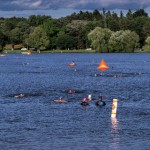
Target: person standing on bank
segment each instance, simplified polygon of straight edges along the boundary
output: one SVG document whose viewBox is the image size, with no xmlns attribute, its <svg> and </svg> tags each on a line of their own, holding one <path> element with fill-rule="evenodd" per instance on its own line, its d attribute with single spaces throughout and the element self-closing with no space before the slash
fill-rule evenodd
<svg viewBox="0 0 150 150">
<path fill-rule="evenodd" d="M 99 100 L 94 104 L 97 106 L 105 106 L 107 104 L 102 100 L 102 96 L 99 96 Z"/>
</svg>

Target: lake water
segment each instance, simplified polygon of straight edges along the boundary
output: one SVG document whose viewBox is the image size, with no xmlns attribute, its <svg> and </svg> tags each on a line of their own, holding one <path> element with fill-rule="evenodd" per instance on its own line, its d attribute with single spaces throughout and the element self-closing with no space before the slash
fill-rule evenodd
<svg viewBox="0 0 150 150">
<path fill-rule="evenodd" d="M 119 54 L 63 54 L 33 54 L 29 56 L 28 55 L 14 54 L 8 54 L 4 57 L 0 57 L 0 149 L 3 150 L 87 150 L 150 150 L 150 62 L 150 53 Z M 117 114 L 116 118 L 111 119 L 111 113 L 112 99 L 119 99 L 118 103 Z M 103 58 L 109 67 L 107 71 L 102 72 L 97 70 L 98 65 Z M 93 99 L 89 106 L 83 107 L 80 104 L 83 98 L 88 96 L 90 93 Z M 100 108 L 95 106 L 95 103 L 101 94 L 106 103 L 106 107 Z M 52 101 L 61 98 L 70 102 L 64 103 L 55 103 Z M 74 67 L 69 67 L 67 64 L 74 60 L 78 64 Z M 21 93 L 25 94 L 25 97 L 17 98 L 14 96 Z M 68 89 L 73 89 L 73 94 L 67 94 Z"/>
</svg>

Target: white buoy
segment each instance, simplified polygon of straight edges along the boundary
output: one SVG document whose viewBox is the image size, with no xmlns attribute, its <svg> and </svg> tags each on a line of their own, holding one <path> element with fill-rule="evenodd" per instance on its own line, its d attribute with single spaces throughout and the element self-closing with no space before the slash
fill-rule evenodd
<svg viewBox="0 0 150 150">
<path fill-rule="evenodd" d="M 116 117 L 117 111 L 117 107 L 118 99 L 113 99 L 112 110 L 111 117 L 114 118 Z"/>
</svg>

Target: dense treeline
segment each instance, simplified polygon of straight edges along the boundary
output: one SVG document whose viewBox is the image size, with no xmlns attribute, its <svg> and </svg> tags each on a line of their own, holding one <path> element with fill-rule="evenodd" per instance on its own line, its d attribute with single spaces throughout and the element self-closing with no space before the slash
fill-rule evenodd
<svg viewBox="0 0 150 150">
<path fill-rule="evenodd" d="M 150 19 L 147 13 L 142 9 L 133 12 L 129 9 L 125 16 L 121 10 L 120 15 L 114 12 L 106 11 L 104 10 L 100 13 L 97 9 L 92 12 L 85 12 L 73 13 L 72 15 L 64 17 L 58 19 L 54 19 L 49 16 L 39 16 L 33 15 L 28 18 L 18 18 L 14 17 L 10 18 L 0 18 L 0 49 L 3 49 L 6 44 L 12 44 L 12 50 L 15 44 L 21 44 L 25 47 L 39 49 L 43 50 L 46 49 L 50 50 L 55 49 L 85 49 L 90 47 L 94 48 L 98 52 L 132 52 L 135 50 L 143 48 L 149 50 L 150 40 Z"/>
</svg>

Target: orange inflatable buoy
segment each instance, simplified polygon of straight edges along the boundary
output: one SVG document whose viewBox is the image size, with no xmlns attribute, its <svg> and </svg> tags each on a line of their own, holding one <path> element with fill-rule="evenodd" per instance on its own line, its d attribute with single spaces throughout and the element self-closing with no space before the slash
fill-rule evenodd
<svg viewBox="0 0 150 150">
<path fill-rule="evenodd" d="M 109 67 L 108 66 L 103 59 L 102 60 L 99 65 L 98 68 L 98 70 L 104 71 L 108 69 Z"/>
<path fill-rule="evenodd" d="M 61 100 L 54 100 L 54 102 L 59 103 L 69 102 L 67 100 L 63 100 L 59 99 Z"/>
</svg>

